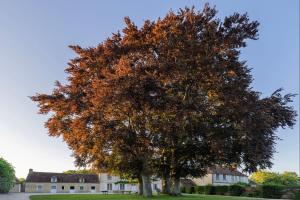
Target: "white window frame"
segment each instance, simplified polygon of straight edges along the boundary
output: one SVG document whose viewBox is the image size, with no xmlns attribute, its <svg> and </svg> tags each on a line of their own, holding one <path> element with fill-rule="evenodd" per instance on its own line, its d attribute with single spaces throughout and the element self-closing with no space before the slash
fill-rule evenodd
<svg viewBox="0 0 300 200">
<path fill-rule="evenodd" d="M 107 188 L 108 192 L 110 190 L 112 190 L 112 183 L 107 183 Z"/>
<path fill-rule="evenodd" d="M 43 185 L 37 185 L 36 191 L 37 190 L 39 192 L 43 191 Z"/>
<path fill-rule="evenodd" d="M 79 179 L 79 183 L 85 183 L 85 179 L 82 177 L 80 178 Z"/>
<path fill-rule="evenodd" d="M 52 176 L 51 179 L 51 183 L 56 183 L 57 181 L 57 177 L 56 176 Z"/>
<path fill-rule="evenodd" d="M 121 191 L 122 190 L 125 190 L 125 184 L 124 183 L 120 183 L 119 187 Z"/>
</svg>

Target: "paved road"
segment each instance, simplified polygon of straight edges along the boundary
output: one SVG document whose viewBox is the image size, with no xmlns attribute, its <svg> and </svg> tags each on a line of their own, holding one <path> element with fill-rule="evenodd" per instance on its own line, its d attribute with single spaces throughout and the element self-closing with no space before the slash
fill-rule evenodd
<svg viewBox="0 0 300 200">
<path fill-rule="evenodd" d="M 33 194 L 23 193 L 9 193 L 7 194 L 0 194 L 0 200 L 29 200 L 29 196 Z"/>
</svg>

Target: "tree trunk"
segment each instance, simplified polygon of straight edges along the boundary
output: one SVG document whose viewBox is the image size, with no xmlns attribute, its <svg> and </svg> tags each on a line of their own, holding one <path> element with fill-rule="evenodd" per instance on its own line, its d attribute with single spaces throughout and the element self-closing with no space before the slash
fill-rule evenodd
<svg viewBox="0 0 300 200">
<path fill-rule="evenodd" d="M 143 190 L 143 196 L 146 197 L 152 197 L 152 193 L 151 180 L 150 175 L 146 174 L 142 174 Z"/>
<path fill-rule="evenodd" d="M 170 177 L 168 176 L 164 176 L 162 182 L 162 193 L 166 194 L 170 194 L 171 193 L 171 189 L 169 188 L 171 188 Z"/>
<path fill-rule="evenodd" d="M 180 178 L 174 178 L 173 181 L 173 189 L 172 194 L 176 196 L 180 196 L 181 195 L 180 186 Z"/>
<path fill-rule="evenodd" d="M 143 195 L 143 181 L 141 176 L 139 176 L 138 179 L 138 185 L 139 189 L 138 187 L 138 193 L 139 195 Z"/>
</svg>

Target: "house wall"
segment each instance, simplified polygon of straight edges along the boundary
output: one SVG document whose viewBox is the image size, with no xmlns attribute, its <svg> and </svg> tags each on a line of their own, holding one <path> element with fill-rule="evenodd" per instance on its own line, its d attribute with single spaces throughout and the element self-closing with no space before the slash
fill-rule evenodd
<svg viewBox="0 0 300 200">
<path fill-rule="evenodd" d="M 15 184 L 14 187 L 8 192 L 21 192 L 21 184 Z"/>
<path fill-rule="evenodd" d="M 230 185 L 240 182 L 245 183 L 249 183 L 248 177 L 243 176 L 239 176 L 225 175 L 225 179 L 223 178 L 223 174 L 219 174 L 219 179 L 217 179 L 217 174 L 213 174 L 212 179 L 212 185 Z"/>
<path fill-rule="evenodd" d="M 26 183 L 25 186 L 25 192 L 32 193 L 50 193 L 51 191 L 51 186 L 56 186 L 56 193 L 70 193 L 70 187 L 73 186 L 75 187 L 74 193 L 87 193 L 91 192 L 91 187 L 94 186 L 95 186 L 95 192 L 100 192 L 99 187 L 100 189 L 100 184 L 98 183 Z M 38 185 L 42 186 L 42 190 L 38 190 Z M 83 186 L 83 190 L 80 190 L 80 186 Z M 62 190 L 62 186 L 64 186 L 64 190 Z"/>
<path fill-rule="evenodd" d="M 209 174 L 205 175 L 206 176 L 200 178 L 196 178 L 192 179 L 196 184 L 201 186 L 203 185 L 207 185 L 212 184 L 212 174 Z"/>
<path fill-rule="evenodd" d="M 111 175 L 109 180 L 109 174 L 105 173 L 100 173 L 99 177 L 100 181 L 100 191 L 107 191 L 110 193 L 112 193 L 117 192 L 121 190 L 120 185 L 121 184 L 115 184 L 115 183 L 123 180 L 118 176 Z M 133 193 L 138 192 L 138 184 L 132 184 L 128 183 L 130 184 L 125 184 L 125 186 L 124 190 L 126 191 L 130 191 Z M 160 180 L 156 180 L 151 183 L 152 189 L 154 191 L 155 191 L 155 187 L 159 188 L 161 191 L 162 187 L 162 181 Z M 112 184 L 112 190 L 108 190 L 108 184 Z"/>
</svg>

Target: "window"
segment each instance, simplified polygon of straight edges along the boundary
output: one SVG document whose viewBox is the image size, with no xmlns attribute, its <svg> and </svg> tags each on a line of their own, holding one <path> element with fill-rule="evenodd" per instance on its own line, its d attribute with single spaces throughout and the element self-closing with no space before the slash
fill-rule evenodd
<svg viewBox="0 0 300 200">
<path fill-rule="evenodd" d="M 239 176 L 239 182 L 241 182 L 241 176 Z"/>
<path fill-rule="evenodd" d="M 57 178 L 58 177 L 55 176 L 51 177 L 51 182 L 57 182 Z"/>
<path fill-rule="evenodd" d="M 223 174 L 223 180 L 226 180 L 226 174 Z"/>
<path fill-rule="evenodd" d="M 216 174 L 216 180 L 219 180 L 219 174 Z"/>
<path fill-rule="evenodd" d="M 157 186 L 157 184 L 154 184 L 154 188 L 155 190 L 158 189 Z"/>
<path fill-rule="evenodd" d="M 120 190 L 125 190 L 125 184 L 121 183 L 120 186 Z"/>
<path fill-rule="evenodd" d="M 107 185 L 107 190 L 112 190 L 112 185 L 113 184 L 109 183 Z"/>
<path fill-rule="evenodd" d="M 56 189 L 56 186 L 51 186 L 51 189 Z"/>
<path fill-rule="evenodd" d="M 231 179 L 231 181 L 234 182 L 234 176 L 232 174 Z"/>
<path fill-rule="evenodd" d="M 95 186 L 91 186 L 91 190 L 95 190 Z"/>
<path fill-rule="evenodd" d="M 84 183 L 85 181 L 85 179 L 81 177 L 80 179 L 79 177 L 79 183 Z"/>
<path fill-rule="evenodd" d="M 112 176 L 111 175 L 107 175 L 107 180 L 112 180 Z"/>
<path fill-rule="evenodd" d="M 37 187 L 37 191 L 42 191 L 42 185 L 38 185 Z"/>
<path fill-rule="evenodd" d="M 62 190 L 64 190 L 64 186 L 62 186 Z"/>
<path fill-rule="evenodd" d="M 74 186 L 70 186 L 70 190 L 74 190 L 76 188 Z"/>
<path fill-rule="evenodd" d="M 84 186 L 80 186 L 80 190 L 84 190 Z"/>
</svg>

